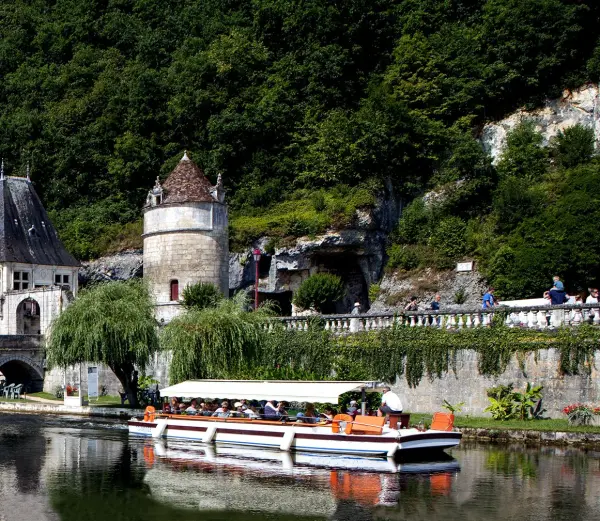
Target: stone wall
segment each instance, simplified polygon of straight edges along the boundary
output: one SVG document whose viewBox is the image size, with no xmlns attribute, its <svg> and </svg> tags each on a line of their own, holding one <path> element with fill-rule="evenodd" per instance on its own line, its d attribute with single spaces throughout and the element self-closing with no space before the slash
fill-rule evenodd
<svg viewBox="0 0 600 521">
<path fill-rule="evenodd" d="M 513 383 L 516 390 L 524 390 L 528 382 L 538 385 L 543 385 L 543 405 L 547 410 L 547 416 L 555 418 L 565 418 L 562 409 L 569 404 L 579 402 L 600 405 L 600 375 L 595 367 L 600 367 L 600 353 L 596 354 L 594 366 L 590 375 L 567 376 L 560 374 L 560 352 L 554 349 L 539 350 L 536 354 L 530 354 L 525 358 L 524 370 L 520 368 L 516 355 L 503 374 L 497 377 L 488 377 L 480 375 L 478 369 L 478 354 L 474 351 L 462 351 L 456 354 L 456 372 L 451 370 L 440 379 L 429 380 L 426 376 L 414 390 L 409 388 L 404 377 L 399 377 L 393 389 L 402 398 L 405 411 L 424 412 L 444 411 L 441 406 L 445 398 L 451 403 L 465 402 L 462 413 L 481 416 L 488 414 L 483 412 L 489 404 L 485 390 L 496 385 Z"/>
<path fill-rule="evenodd" d="M 206 203 L 189 203 L 178 205 L 153 207 L 145 212 L 144 221 L 144 241 L 143 262 L 144 278 L 148 281 L 158 304 L 171 302 L 170 284 L 173 279 L 178 281 L 180 296 L 185 286 L 201 282 L 209 282 L 217 285 L 226 296 L 229 291 L 229 262 L 226 207 L 220 204 Z"/>
</svg>

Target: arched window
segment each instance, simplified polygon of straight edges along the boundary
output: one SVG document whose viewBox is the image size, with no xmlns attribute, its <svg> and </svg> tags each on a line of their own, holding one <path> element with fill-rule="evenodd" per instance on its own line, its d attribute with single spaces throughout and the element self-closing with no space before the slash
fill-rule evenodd
<svg viewBox="0 0 600 521">
<path fill-rule="evenodd" d="M 173 301 L 178 301 L 179 299 L 179 287 L 178 280 L 172 280 L 170 283 L 170 300 Z"/>
</svg>

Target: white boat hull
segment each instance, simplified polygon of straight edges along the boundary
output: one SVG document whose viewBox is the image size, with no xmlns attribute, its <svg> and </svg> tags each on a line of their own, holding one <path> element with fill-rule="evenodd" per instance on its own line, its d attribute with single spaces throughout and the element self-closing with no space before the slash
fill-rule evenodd
<svg viewBox="0 0 600 521">
<path fill-rule="evenodd" d="M 293 424 L 274 424 L 270 422 L 235 422 L 194 419 L 171 418 L 152 421 L 144 421 L 132 420 L 128 422 L 130 434 L 148 436 L 159 438 L 192 440 L 196 441 L 294 451 L 356 455 L 380 457 L 393 457 L 397 452 L 416 451 L 436 451 L 452 448 L 460 443 L 461 433 L 428 430 L 422 433 L 416 429 L 406 429 L 398 430 L 385 428 L 381 435 L 333 433 L 330 425 L 322 426 L 312 426 Z"/>
</svg>

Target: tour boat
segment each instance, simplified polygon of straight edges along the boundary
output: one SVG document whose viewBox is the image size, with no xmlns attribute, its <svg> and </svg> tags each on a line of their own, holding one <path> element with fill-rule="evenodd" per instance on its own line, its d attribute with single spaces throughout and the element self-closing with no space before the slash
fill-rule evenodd
<svg viewBox="0 0 600 521">
<path fill-rule="evenodd" d="M 398 417 L 390 417 L 390 422 L 386 424 L 384 417 L 365 416 L 366 392 L 377 392 L 380 388 L 377 382 L 350 382 L 248 381 L 190 380 L 161 390 L 161 396 L 213 399 L 231 399 L 276 400 L 300 403 L 310 402 L 327 403 L 337 403 L 341 394 L 354 391 L 362 392 L 363 400 L 362 413 L 354 418 L 347 415 L 337 415 L 331 424 L 320 423 L 311 424 L 282 419 L 278 421 L 232 417 L 226 418 L 155 413 L 152 407 L 147 409 L 144 419 L 133 418 L 128 422 L 129 434 L 150 436 L 154 438 L 182 439 L 211 443 L 256 447 L 289 451 L 296 451 L 377 457 L 392 457 L 399 453 L 418 451 L 432 453 L 457 446 L 462 436 L 460 432 L 451 432 L 451 425 L 445 430 L 430 429 L 422 431 L 397 425 Z"/>
</svg>

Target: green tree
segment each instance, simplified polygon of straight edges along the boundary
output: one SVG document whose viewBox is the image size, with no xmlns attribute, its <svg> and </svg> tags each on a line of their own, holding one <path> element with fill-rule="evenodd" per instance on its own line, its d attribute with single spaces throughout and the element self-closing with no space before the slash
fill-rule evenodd
<svg viewBox="0 0 600 521">
<path fill-rule="evenodd" d="M 327 313 L 333 311 L 335 303 L 341 299 L 345 293 L 345 287 L 340 277 L 329 273 L 318 273 L 312 275 L 302 282 L 296 291 L 293 298 L 294 304 L 304 309 L 308 309 L 313 308 L 320 313 Z"/>
<path fill-rule="evenodd" d="M 76 300 L 69 305 L 57 318 L 53 323 L 46 347 L 46 354 L 49 367 L 66 367 L 85 362 L 104 363 L 111 369 L 119 380 L 131 406 L 137 406 L 137 370 L 143 371 L 154 353 L 159 349 L 154 309 L 147 287 L 140 281 L 102 283 L 81 291 Z"/>
<path fill-rule="evenodd" d="M 232 299 L 222 299 L 215 307 L 192 308 L 184 314 L 172 320 L 161 333 L 161 347 L 172 352 L 172 359 L 169 372 L 172 383 L 195 378 L 238 378 L 246 376 L 256 358 L 263 341 L 270 312 L 268 308 L 262 307 L 255 311 L 248 311 L 250 305 L 243 293 L 239 293 Z"/>
<path fill-rule="evenodd" d="M 543 138 L 540 132 L 536 131 L 533 121 L 524 121 L 508 133 L 505 147 L 498 163 L 497 169 L 501 177 L 505 177 L 512 176 L 518 178 L 530 180 L 538 180 L 547 172 L 548 164 L 547 150 L 542 145 Z"/>
<path fill-rule="evenodd" d="M 182 294 L 183 300 L 182 305 L 188 309 L 202 309 L 216 306 L 223 297 L 222 293 L 217 286 L 211 283 L 204 283 L 200 282 L 195 284 L 186 286 Z"/>
<path fill-rule="evenodd" d="M 579 124 L 567 128 L 563 131 L 559 131 L 557 135 L 553 140 L 551 144 L 551 154 L 559 166 L 567 168 L 574 167 L 587 162 L 591 159 L 594 153 L 594 144 L 595 138 L 593 129 Z"/>
</svg>

